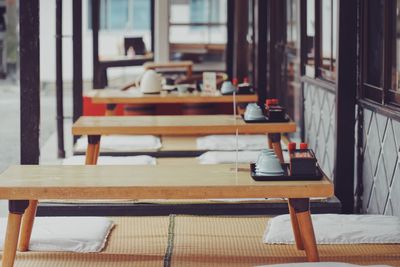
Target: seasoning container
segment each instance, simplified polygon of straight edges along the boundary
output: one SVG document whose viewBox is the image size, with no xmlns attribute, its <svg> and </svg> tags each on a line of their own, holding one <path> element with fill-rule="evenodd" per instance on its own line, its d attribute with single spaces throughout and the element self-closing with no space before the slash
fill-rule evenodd
<svg viewBox="0 0 400 267">
<path fill-rule="evenodd" d="M 290 156 L 290 173 L 292 176 L 301 175 L 308 175 L 312 176 L 316 175 L 317 161 L 314 154 L 308 149 L 308 145 L 305 143 L 301 143 L 300 145 L 300 149 L 292 149 L 288 145 Z"/>
<path fill-rule="evenodd" d="M 267 99 L 265 105 L 265 114 L 269 121 L 274 122 L 281 122 L 285 121 L 285 113 L 286 115 L 285 109 L 281 106 L 279 104 L 279 100 L 277 99 Z"/>
<path fill-rule="evenodd" d="M 289 156 L 291 159 L 293 156 L 293 154 L 296 149 L 296 144 L 295 142 L 291 142 L 288 144 L 288 148 Z"/>
<path fill-rule="evenodd" d="M 246 77 L 245 77 L 242 83 L 237 86 L 238 90 L 238 94 L 254 94 L 254 90 L 252 85 L 249 82 L 248 78 Z"/>
</svg>

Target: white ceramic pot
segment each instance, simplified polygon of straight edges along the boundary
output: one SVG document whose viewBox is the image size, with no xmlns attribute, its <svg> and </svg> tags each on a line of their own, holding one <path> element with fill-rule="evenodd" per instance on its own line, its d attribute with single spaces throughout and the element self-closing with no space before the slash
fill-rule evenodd
<svg viewBox="0 0 400 267">
<path fill-rule="evenodd" d="M 160 93 L 162 89 L 162 77 L 153 70 L 148 70 L 142 75 L 140 83 L 140 91 L 145 94 L 149 94 Z"/>
</svg>

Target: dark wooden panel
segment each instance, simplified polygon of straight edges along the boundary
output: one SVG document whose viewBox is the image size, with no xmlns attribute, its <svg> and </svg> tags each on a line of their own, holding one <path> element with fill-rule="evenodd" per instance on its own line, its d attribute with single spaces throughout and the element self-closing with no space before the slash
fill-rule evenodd
<svg viewBox="0 0 400 267">
<path fill-rule="evenodd" d="M 233 67 L 234 45 L 234 37 L 235 29 L 234 25 L 235 7 L 235 1 L 230 0 L 232 1 L 227 1 L 227 35 L 226 56 L 226 71 L 228 76 L 230 80 L 233 78 Z"/>
<path fill-rule="evenodd" d="M 255 53 L 255 64 L 254 68 L 255 74 L 255 83 L 260 103 L 264 103 L 266 99 L 267 77 L 267 41 L 268 19 L 268 1 L 262 0 L 257 0 L 255 3 Z"/>
<path fill-rule="evenodd" d="M 74 123 L 82 114 L 83 110 L 83 105 L 82 92 L 83 88 L 82 67 L 82 2 L 79 0 L 73 0 L 73 62 L 73 119 Z"/>
<path fill-rule="evenodd" d="M 356 90 L 357 86 L 357 0 L 342 0 L 339 2 L 338 37 L 338 66 L 336 105 L 336 132 L 335 179 L 335 195 L 339 198 L 342 203 L 342 208 L 344 213 L 352 213 L 354 209 L 354 175 L 355 119 Z"/>
<path fill-rule="evenodd" d="M 42 203 L 39 204 L 37 216 L 163 216 L 171 214 L 209 215 L 263 215 L 288 214 L 288 207 L 287 202 L 281 202 L 255 203 L 214 203 L 203 204 L 199 203 L 193 204 L 171 204 L 167 203 L 163 204 L 154 203 L 122 204 L 104 203 L 98 204 L 94 203 L 88 204 Z M 340 213 L 341 205 L 338 199 L 334 197 L 325 201 L 311 202 L 311 209 L 312 213 Z"/>
<path fill-rule="evenodd" d="M 101 85 L 101 76 L 99 62 L 99 40 L 100 18 L 100 0 L 91 0 L 92 20 L 92 38 L 93 52 L 92 50 L 93 58 L 93 87 L 96 89 L 104 88 Z"/>
<path fill-rule="evenodd" d="M 64 141 L 64 128 L 63 97 L 63 72 L 62 45 L 62 6 L 63 0 L 56 0 L 56 98 L 57 120 L 57 135 L 58 157 L 61 158 L 65 158 Z"/>
<path fill-rule="evenodd" d="M 31 0 L 29 1 L 21 1 L 19 5 L 20 14 L 19 18 L 20 40 L 19 39 L 20 47 L 20 117 L 21 143 L 20 158 L 21 164 L 39 164 L 39 138 L 40 116 L 40 60 L 39 37 L 39 0 Z"/>
</svg>

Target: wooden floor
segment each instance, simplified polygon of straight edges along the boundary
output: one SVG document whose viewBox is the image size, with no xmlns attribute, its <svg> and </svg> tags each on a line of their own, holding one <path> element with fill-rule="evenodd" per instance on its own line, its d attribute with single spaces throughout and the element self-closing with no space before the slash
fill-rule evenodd
<svg viewBox="0 0 400 267">
<path fill-rule="evenodd" d="M 305 258 L 302 252 L 296 250 L 294 245 L 266 245 L 261 242 L 268 217 L 218 217 L 196 216 L 172 216 L 146 217 L 124 217 L 112 218 L 116 224 L 104 251 L 100 253 L 81 254 L 75 253 L 50 253 L 36 252 L 18 253 L 15 267 L 83 267 L 152 266 L 255 266 L 265 264 L 292 262 L 302 262 Z M 400 266 L 400 245 L 323 245 L 319 246 L 321 261 L 339 261 L 364 265 L 371 264 L 387 264 L 393 266 Z"/>
</svg>

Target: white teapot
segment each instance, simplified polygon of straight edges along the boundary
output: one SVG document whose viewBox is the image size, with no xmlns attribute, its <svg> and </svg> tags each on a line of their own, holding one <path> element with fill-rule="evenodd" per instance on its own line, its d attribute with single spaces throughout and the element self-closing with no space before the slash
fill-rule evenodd
<svg viewBox="0 0 400 267">
<path fill-rule="evenodd" d="M 157 73 L 153 70 L 146 70 L 142 76 L 141 74 L 140 81 L 135 82 L 138 84 L 136 85 L 140 87 L 140 89 L 141 93 L 146 94 L 151 94 L 160 93 L 162 89 L 162 79 L 161 75 Z"/>
</svg>

